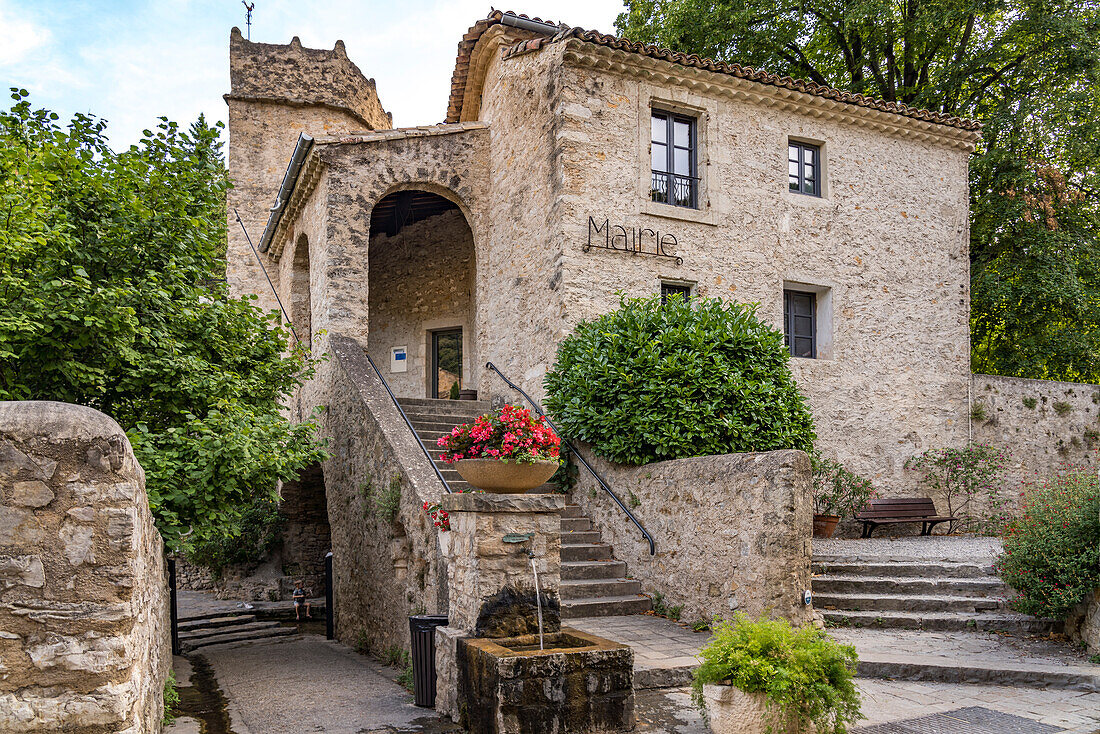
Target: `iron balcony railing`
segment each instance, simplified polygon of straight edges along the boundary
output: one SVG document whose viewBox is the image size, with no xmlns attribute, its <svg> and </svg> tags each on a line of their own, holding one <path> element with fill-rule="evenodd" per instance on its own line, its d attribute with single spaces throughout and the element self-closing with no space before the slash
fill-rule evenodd
<svg viewBox="0 0 1100 734">
<path fill-rule="evenodd" d="M 588 471 L 602 488 L 613 500 L 634 525 L 638 528 L 644 539 L 648 542 L 651 555 L 655 555 L 655 541 L 648 531 L 610 487 L 606 481 L 589 463 L 573 444 L 563 437 L 561 433 L 538 403 L 521 388 L 504 375 L 492 362 L 488 362 L 485 367 L 493 372 L 511 388 L 520 394 L 560 437 L 562 442 Z"/>
<path fill-rule="evenodd" d="M 689 208 L 697 208 L 698 192 L 698 177 L 682 175 L 667 172 L 651 171 L 651 197 L 654 202 L 662 203 Z"/>
<path fill-rule="evenodd" d="M 391 399 L 416 441 L 438 477 L 447 493 L 452 493 L 452 489 L 428 451 L 424 445 L 422 440 L 385 379 L 369 353 L 364 349 L 363 353 Z"/>
</svg>

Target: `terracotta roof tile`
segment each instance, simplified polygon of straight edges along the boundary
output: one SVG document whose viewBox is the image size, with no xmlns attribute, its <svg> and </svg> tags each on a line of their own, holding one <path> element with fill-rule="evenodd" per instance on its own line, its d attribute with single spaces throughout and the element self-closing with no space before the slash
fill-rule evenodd
<svg viewBox="0 0 1100 734">
<path fill-rule="evenodd" d="M 793 90 L 839 102 L 896 114 L 914 119 L 971 131 L 980 131 L 981 123 L 971 119 L 953 116 L 913 107 L 897 102 L 889 102 L 786 76 L 780 76 L 746 66 L 721 62 L 656 46 L 576 27 L 563 28 L 557 34 L 519 42 L 506 51 L 506 57 L 516 56 L 539 49 L 550 43 L 562 42 L 572 38 L 689 67 L 728 75 L 767 85 Z M 475 24 L 465 36 L 460 44 L 452 81 L 452 89 L 448 107 L 447 123 L 459 120 L 468 73 L 471 53 L 478 39 L 492 26 L 500 23 L 505 13 L 494 11 L 489 17 Z"/>
</svg>

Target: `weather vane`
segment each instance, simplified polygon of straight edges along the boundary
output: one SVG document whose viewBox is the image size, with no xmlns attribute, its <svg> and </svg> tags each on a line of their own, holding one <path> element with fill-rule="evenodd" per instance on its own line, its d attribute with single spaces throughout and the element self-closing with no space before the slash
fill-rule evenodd
<svg viewBox="0 0 1100 734">
<path fill-rule="evenodd" d="M 250 36 L 252 13 L 255 6 L 255 2 L 249 4 L 246 0 L 242 0 L 242 5 L 244 5 L 246 9 L 246 27 L 247 39 L 250 40 Z"/>
</svg>

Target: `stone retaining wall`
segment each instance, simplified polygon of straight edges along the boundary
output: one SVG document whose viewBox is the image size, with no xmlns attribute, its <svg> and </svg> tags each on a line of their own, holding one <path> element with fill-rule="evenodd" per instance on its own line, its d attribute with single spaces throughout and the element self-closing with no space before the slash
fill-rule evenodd
<svg viewBox="0 0 1100 734">
<path fill-rule="evenodd" d="M 812 533 L 811 479 L 808 455 L 800 451 L 788 450 L 763 453 L 731 454 L 658 462 L 639 467 L 616 465 L 597 459 L 593 464 L 656 540 L 656 556 L 650 556 L 648 543 L 608 495 L 596 487 L 583 467 L 573 496 L 613 547 L 616 558 L 627 562 L 629 574 L 640 580 L 646 593 L 660 593 L 668 605 L 682 605 L 682 619 L 689 622 L 742 612 L 751 616 L 766 613 L 801 624 L 810 620 L 811 610 L 801 602 L 803 591 L 810 588 L 810 540 Z"/>
<path fill-rule="evenodd" d="M 329 440 L 330 458 L 323 465 L 332 538 L 334 602 L 337 638 L 343 643 L 379 652 L 394 645 L 408 649 L 410 636 L 407 616 L 418 613 L 447 613 L 446 576 L 435 529 L 422 508 L 422 502 L 439 500 L 444 489 L 365 357 L 362 343 L 335 334 L 330 341 L 331 360 L 323 365 L 314 383 L 323 390 L 322 432 Z M 380 508 L 389 491 L 399 492 L 392 517 Z"/>
<path fill-rule="evenodd" d="M 0 402 L 0 731 L 149 734 L 161 731 L 164 683 L 171 665 L 167 587 L 162 540 L 153 525 L 142 471 L 120 426 L 108 417 L 87 407 L 50 402 Z"/>
<path fill-rule="evenodd" d="M 1079 604 L 1065 620 L 1065 632 L 1070 639 L 1076 642 L 1084 644 L 1090 654 L 1100 654 L 1100 588 L 1092 592 L 1083 603 Z"/>
</svg>

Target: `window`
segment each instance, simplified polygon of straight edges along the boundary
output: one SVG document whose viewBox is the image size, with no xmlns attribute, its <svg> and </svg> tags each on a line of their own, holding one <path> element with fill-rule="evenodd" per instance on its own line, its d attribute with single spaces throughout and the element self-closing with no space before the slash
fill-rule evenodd
<svg viewBox="0 0 1100 734">
<path fill-rule="evenodd" d="M 651 120 L 651 197 L 654 202 L 689 208 L 697 208 L 698 194 L 697 157 L 697 140 L 696 119 L 653 109 Z"/>
<path fill-rule="evenodd" d="M 789 191 L 815 196 L 821 196 L 821 180 L 820 147 L 816 145 L 790 141 L 788 161 L 789 185 Z"/>
<path fill-rule="evenodd" d="M 685 301 L 690 300 L 691 294 L 691 289 L 690 285 L 661 282 L 661 299 L 662 303 L 666 303 L 670 295 L 679 294 Z"/>
<path fill-rule="evenodd" d="M 784 290 L 784 322 L 785 342 L 793 357 L 817 358 L 817 295 L 811 292 Z"/>
</svg>

